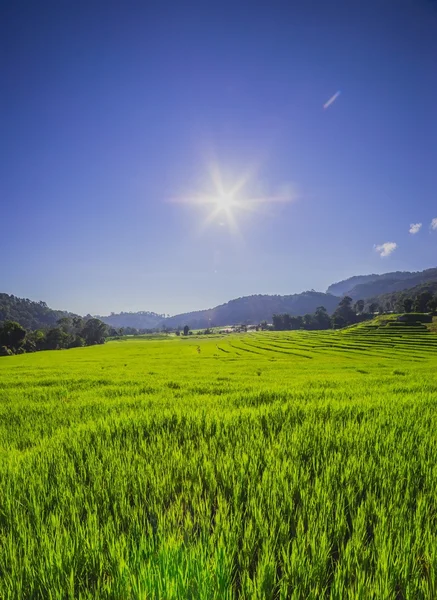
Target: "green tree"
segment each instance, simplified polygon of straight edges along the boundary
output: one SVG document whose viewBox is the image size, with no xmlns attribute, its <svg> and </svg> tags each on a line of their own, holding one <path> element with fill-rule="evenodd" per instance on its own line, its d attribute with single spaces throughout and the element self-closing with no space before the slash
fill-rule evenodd
<svg viewBox="0 0 437 600">
<path fill-rule="evenodd" d="M 352 298 L 348 296 L 344 296 L 337 307 L 332 316 L 332 323 L 334 328 L 338 328 L 346 326 L 355 323 L 357 320 L 356 315 L 354 311 L 351 306 L 352 304 Z"/>
<path fill-rule="evenodd" d="M 283 319 L 283 315 L 281 314 L 274 314 L 272 318 L 273 328 L 276 330 L 283 330 L 284 328 Z"/>
<path fill-rule="evenodd" d="M 26 335 L 26 331 L 19 323 L 12 321 L 6 321 L 0 328 L 0 346 L 4 346 L 14 351 L 16 351 L 20 348 L 24 341 Z"/>
<path fill-rule="evenodd" d="M 331 317 L 332 328 L 334 329 L 338 329 L 346 326 L 347 324 L 345 320 L 337 310 L 336 310 Z"/>
<path fill-rule="evenodd" d="M 437 312 L 437 293 L 430 302 L 429 305 L 430 311 L 434 313 Z"/>
<path fill-rule="evenodd" d="M 100 320 L 96 318 L 88 319 L 84 327 L 81 332 L 81 336 L 85 341 L 86 345 L 100 344 L 104 343 L 105 339 L 107 336 L 107 326 Z"/>
<path fill-rule="evenodd" d="M 70 341 L 70 336 L 66 333 L 59 327 L 51 328 L 47 333 L 46 338 L 46 348 L 50 350 L 56 350 L 64 348 L 68 348 L 67 347 Z"/>
<path fill-rule="evenodd" d="M 329 316 L 325 307 L 323 306 L 318 306 L 314 314 L 314 319 L 317 329 L 325 330 L 331 328 L 331 320 Z"/>
<path fill-rule="evenodd" d="M 284 313 L 282 316 L 282 325 L 283 330 L 287 330 L 287 331 L 292 329 L 292 322 L 291 317 L 288 313 Z"/>
<path fill-rule="evenodd" d="M 374 314 L 377 312 L 379 312 L 379 307 L 378 303 L 374 302 L 372 302 L 369 306 L 369 312 L 370 314 Z"/>
<path fill-rule="evenodd" d="M 84 327 L 86 323 L 86 321 L 83 317 L 77 316 L 76 316 L 72 318 L 72 323 L 74 330 L 75 333 L 79 333 Z"/>
<path fill-rule="evenodd" d="M 364 310 L 365 303 L 364 300 L 360 299 L 355 302 L 354 309 L 357 315 L 358 314 L 362 314 Z"/>
<path fill-rule="evenodd" d="M 424 291 L 417 296 L 414 302 L 414 311 L 420 313 L 428 312 L 431 308 L 429 306 L 433 299 L 432 294 L 428 291 Z"/>
<path fill-rule="evenodd" d="M 80 335 L 76 334 L 76 335 L 70 337 L 70 340 L 68 344 L 68 348 L 72 348 L 81 347 L 85 346 L 85 340 Z"/>
<path fill-rule="evenodd" d="M 190 333 L 189 332 L 190 329 L 188 325 L 185 325 L 183 329 L 183 335 L 186 336 Z"/>
<path fill-rule="evenodd" d="M 57 320 L 57 325 L 63 332 L 68 334 L 72 333 L 74 328 L 72 319 L 68 317 L 63 317 Z"/>
<path fill-rule="evenodd" d="M 311 314 L 308 313 L 303 316 L 303 327 L 307 330 L 309 330 L 314 329 L 315 323 L 314 316 Z"/>
<path fill-rule="evenodd" d="M 290 316 L 290 329 L 293 330 L 298 330 L 303 328 L 303 317 L 301 316 L 295 316 L 297 317 L 292 316 L 291 318 Z"/>
<path fill-rule="evenodd" d="M 24 343 L 24 347 L 27 352 L 31 352 L 44 350 L 46 347 L 46 335 L 45 331 L 41 330 L 35 330 L 37 331 L 28 332 L 25 339 Z"/>
<path fill-rule="evenodd" d="M 344 308 L 351 308 L 352 302 L 352 298 L 348 296 L 344 296 L 340 302 L 339 303 L 339 307 Z"/>
<path fill-rule="evenodd" d="M 412 312 L 413 304 L 413 300 L 410 298 L 405 298 L 403 302 L 403 309 L 405 313 L 410 313 Z"/>
</svg>

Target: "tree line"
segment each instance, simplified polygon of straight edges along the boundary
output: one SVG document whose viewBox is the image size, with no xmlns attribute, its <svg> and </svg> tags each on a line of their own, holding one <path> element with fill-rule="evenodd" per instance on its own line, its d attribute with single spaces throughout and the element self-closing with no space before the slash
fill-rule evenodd
<svg viewBox="0 0 437 600">
<path fill-rule="evenodd" d="M 339 303 L 332 315 L 329 315 L 325 307 L 319 306 L 314 313 L 310 313 L 303 316 L 291 316 L 287 314 L 277 315 L 273 315 L 273 328 L 276 330 L 292 330 L 296 329 L 317 330 L 338 329 L 364 320 L 372 317 L 377 310 L 377 305 L 371 307 L 373 312 L 365 313 L 365 304 L 363 300 L 359 300 L 352 306 L 353 300 L 349 296 L 345 296 Z"/>
<path fill-rule="evenodd" d="M 58 319 L 55 326 L 29 331 L 16 321 L 8 320 L 0 324 L 0 356 L 45 350 L 65 349 L 105 343 L 106 338 L 157 332 L 157 329 L 138 329 L 129 327 L 116 329 L 105 324 L 100 319 L 76 316 L 64 316 Z M 375 315 L 387 312 L 422 313 L 437 313 L 437 294 L 425 289 L 414 296 L 398 296 L 394 302 L 385 305 L 374 302 L 367 303 L 363 300 L 354 301 L 348 296 L 343 297 L 331 316 L 324 306 L 319 306 L 314 313 L 309 313 L 302 316 L 292 316 L 287 313 L 273 315 L 273 330 L 295 330 L 299 329 L 314 330 L 337 329 L 369 319 Z M 182 331 L 184 337 L 191 333 L 190 328 L 186 325 Z M 268 329 L 267 322 L 263 320 L 257 328 Z M 175 330 L 179 336 L 181 327 Z M 204 333 L 212 333 L 209 327 Z M 172 330 L 165 328 L 166 334 Z"/>
<path fill-rule="evenodd" d="M 377 306 L 379 312 L 406 312 L 404 313 L 417 312 L 421 313 L 428 312 L 435 312 L 437 309 L 437 293 L 435 283 L 431 283 L 418 286 L 410 290 L 405 290 L 401 292 L 394 292 L 390 294 L 385 294 L 376 301 L 370 300 L 369 306 L 373 304 Z"/>
<path fill-rule="evenodd" d="M 272 318 L 274 330 L 296 330 L 300 329 L 315 330 L 338 329 L 373 318 L 377 314 L 382 314 L 388 312 L 394 312 L 391 306 L 382 306 L 376 302 L 372 302 L 366 306 L 365 300 L 358 300 L 354 303 L 352 297 L 344 296 L 331 316 L 323 306 L 318 307 L 314 313 L 309 313 L 302 316 L 292 316 L 288 314 L 274 314 Z M 396 312 L 414 313 L 437 313 L 437 295 L 427 291 L 423 291 L 414 298 L 408 297 L 402 297 L 395 308 Z"/>
<path fill-rule="evenodd" d="M 76 317 L 61 317 L 57 322 L 55 327 L 30 331 L 14 321 L 7 321 L 0 325 L 0 356 L 45 350 L 55 350 L 72 348 L 104 343 L 106 338 L 110 335 L 111 331 L 103 322 L 95 318 L 88 318 Z"/>
</svg>

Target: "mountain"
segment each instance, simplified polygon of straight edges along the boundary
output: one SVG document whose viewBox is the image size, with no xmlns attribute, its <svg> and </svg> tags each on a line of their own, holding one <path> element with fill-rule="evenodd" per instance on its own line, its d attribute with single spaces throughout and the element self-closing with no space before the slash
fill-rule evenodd
<svg viewBox="0 0 437 600">
<path fill-rule="evenodd" d="M 335 310 L 342 295 L 350 295 L 354 300 L 363 299 L 368 303 L 373 300 L 377 302 L 397 301 L 399 292 L 410 290 L 413 298 L 426 284 L 433 286 L 437 281 L 437 267 L 419 272 L 393 272 L 380 275 L 375 274 L 360 276 L 355 276 L 331 285 L 326 293 L 311 291 L 290 295 L 254 295 L 236 299 L 210 309 L 180 314 L 170 317 L 149 311 L 112 313 L 108 316 L 97 316 L 105 323 L 115 328 L 128 327 L 137 329 L 174 328 L 187 325 L 191 328 L 206 328 L 213 325 L 218 326 L 241 324 L 255 324 L 264 320 L 271 322 L 273 314 L 287 313 L 294 317 L 314 312 L 318 306 L 324 306 L 330 314 Z M 36 302 L 2 293 L 0 297 L 0 322 L 8 320 L 16 321 L 29 330 L 41 328 L 53 327 L 60 318 L 68 316 L 72 317 L 79 316 L 69 312 L 50 309 L 45 302 Z"/>
<path fill-rule="evenodd" d="M 190 328 L 205 328 L 209 326 L 219 326 L 239 324 L 243 323 L 250 324 L 255 324 L 264 320 L 271 322 L 274 313 L 288 313 L 293 316 L 303 315 L 314 312 L 317 307 L 324 306 L 330 314 L 337 306 L 340 299 L 332 295 L 313 291 L 308 291 L 300 294 L 282 296 L 278 295 L 256 295 L 235 299 L 211 309 L 180 314 L 166 319 L 162 324 L 170 328 L 182 327 L 187 324 Z"/>
<path fill-rule="evenodd" d="M 16 321 L 26 329 L 31 330 L 48 327 L 53 327 L 60 318 L 68 316 L 74 317 L 78 315 L 64 311 L 50 309 L 45 302 L 37 302 L 17 297 L 0 292 L 0 323 L 7 320 Z"/>
<path fill-rule="evenodd" d="M 422 271 L 416 272 L 392 272 L 379 275 L 375 274 L 360 276 L 355 276 L 337 283 L 331 285 L 327 290 L 328 293 L 340 296 L 348 295 L 354 299 L 364 299 L 379 295 L 411 288 L 426 282 L 437 278 L 437 268 L 433 268 Z"/>
<path fill-rule="evenodd" d="M 378 278 L 383 276 L 375 274 L 371 274 L 369 275 L 357 276 L 353 276 L 349 278 L 336 283 L 332 284 L 327 288 L 326 292 L 339 297 L 346 295 L 352 288 L 356 286 L 361 284 L 375 281 Z"/>
<path fill-rule="evenodd" d="M 165 327 L 171 328 L 188 325 L 192 328 L 205 328 L 211 325 L 219 326 L 246 323 L 258 323 L 263 320 L 271 321 L 273 314 L 286 312 L 295 316 L 314 312 L 317 307 L 323 305 L 329 312 L 333 312 L 339 302 L 339 298 L 321 292 L 309 291 L 304 293 L 285 296 L 273 295 L 256 295 L 232 300 L 215 308 L 181 314 L 171 317 L 148 311 L 112 313 L 108 316 L 96 316 L 103 322 L 115 328 L 128 327 L 139 329 L 151 329 Z M 8 320 L 16 321 L 27 329 L 32 330 L 54 326 L 60 317 L 71 316 L 77 316 L 72 313 L 50 309 L 44 302 L 36 302 L 26 299 L 22 299 L 4 294 L 0 294 L 0 322 Z"/>
<path fill-rule="evenodd" d="M 403 300 L 409 298 L 415 300 L 417 296 L 424 292 L 429 292 L 433 295 L 437 295 L 437 277 L 436 279 L 425 282 L 410 288 L 404 289 L 400 291 L 395 291 L 369 298 L 365 301 L 367 306 L 374 302 L 375 302 L 380 306 L 385 307 L 389 306 L 393 310 L 401 312 L 403 311 Z"/>
<path fill-rule="evenodd" d="M 153 329 L 159 326 L 165 318 L 165 315 L 161 315 L 153 312 L 143 311 L 137 312 L 122 312 L 117 314 L 112 313 L 108 316 L 96 316 L 105 323 L 115 328 L 128 327 L 132 327 L 138 329 Z"/>
</svg>

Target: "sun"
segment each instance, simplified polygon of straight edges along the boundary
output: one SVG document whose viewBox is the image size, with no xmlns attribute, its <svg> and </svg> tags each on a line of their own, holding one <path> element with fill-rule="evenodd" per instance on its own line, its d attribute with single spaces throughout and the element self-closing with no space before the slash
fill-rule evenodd
<svg viewBox="0 0 437 600">
<path fill-rule="evenodd" d="M 206 185 L 207 191 L 193 194 L 181 197 L 173 198 L 173 201 L 187 203 L 201 207 L 205 207 L 208 212 L 200 227 L 203 230 L 211 225 L 215 222 L 221 226 L 227 226 L 228 230 L 235 234 L 239 234 L 239 229 L 237 219 L 238 214 L 249 207 L 250 201 L 243 197 L 241 192 L 248 179 L 247 173 L 245 174 L 236 182 L 225 181 L 217 163 L 211 163 L 208 169 L 210 177 Z"/>
<path fill-rule="evenodd" d="M 204 203 L 212 205 L 213 209 L 206 218 L 202 227 L 206 227 L 215 221 L 219 220 L 221 226 L 226 223 L 229 229 L 235 233 L 238 233 L 238 226 L 235 214 L 241 207 L 241 201 L 237 198 L 234 189 L 230 192 L 220 189 L 213 195 L 204 197 Z"/>
<path fill-rule="evenodd" d="M 186 203 L 206 208 L 208 212 L 200 227 L 202 231 L 214 223 L 225 227 L 231 232 L 240 235 L 238 220 L 242 213 L 262 213 L 262 207 L 280 202 L 288 202 L 294 199 L 294 191 L 287 188 L 274 195 L 263 195 L 257 196 L 249 195 L 247 188 L 254 171 L 253 167 L 246 169 L 237 180 L 232 183 L 228 178 L 224 178 L 217 163 L 211 163 L 208 169 L 210 177 L 206 186 L 208 191 L 175 198 L 171 201 Z"/>
<path fill-rule="evenodd" d="M 221 211 L 225 212 L 229 212 L 233 207 L 237 205 L 237 202 L 232 194 L 223 193 L 217 196 L 214 200 L 216 207 Z"/>
</svg>

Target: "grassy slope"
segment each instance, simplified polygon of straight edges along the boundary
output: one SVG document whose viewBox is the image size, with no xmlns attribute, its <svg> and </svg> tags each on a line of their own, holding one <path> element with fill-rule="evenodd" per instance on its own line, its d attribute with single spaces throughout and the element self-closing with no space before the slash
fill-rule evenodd
<svg viewBox="0 0 437 600">
<path fill-rule="evenodd" d="M 427 331 L 357 330 L 334 332 L 286 332 L 160 340 L 130 339 L 95 347 L 1 358 L 0 363 L 0 598 L 6 598 L 253 598 L 437 598 L 437 473 L 435 459 L 437 448 L 437 338 Z"/>
</svg>

